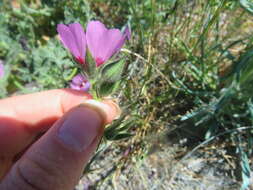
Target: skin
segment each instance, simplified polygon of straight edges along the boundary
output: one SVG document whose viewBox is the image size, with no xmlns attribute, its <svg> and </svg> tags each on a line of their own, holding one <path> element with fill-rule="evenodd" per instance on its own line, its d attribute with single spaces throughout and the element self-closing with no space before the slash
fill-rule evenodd
<svg viewBox="0 0 253 190">
<path fill-rule="evenodd" d="M 108 100 L 102 102 L 104 106 L 100 107 L 99 105 L 92 107 L 85 102 L 92 97 L 89 94 L 69 89 L 58 89 L 8 98 L 0 100 L 0 189 L 3 190 L 33 190 L 40 189 L 55 190 L 59 189 L 64 190 L 72 190 L 77 183 L 84 167 L 87 163 L 96 149 L 103 134 L 104 125 L 110 123 L 117 116 L 118 112 L 117 107 L 112 101 Z M 92 139 L 91 143 L 86 144 L 80 151 L 67 144 L 59 138 L 59 132 L 68 119 L 68 126 L 69 124 L 72 128 L 78 125 L 83 126 L 81 134 L 86 136 L 83 138 Z M 70 118 L 76 118 L 71 120 Z"/>
</svg>

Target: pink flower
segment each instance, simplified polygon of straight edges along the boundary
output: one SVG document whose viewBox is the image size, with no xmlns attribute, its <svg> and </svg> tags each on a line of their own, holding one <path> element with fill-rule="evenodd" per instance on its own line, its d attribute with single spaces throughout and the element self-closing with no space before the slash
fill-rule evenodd
<svg viewBox="0 0 253 190">
<path fill-rule="evenodd" d="M 119 29 L 107 29 L 104 25 L 104 24 L 98 21 L 90 21 L 87 26 L 86 34 L 87 44 L 87 45 L 92 56 L 96 63 L 97 68 L 98 67 L 103 64 L 112 56 L 119 51 L 124 44 L 125 40 L 130 38 L 130 31 L 127 27 L 123 34 Z"/>
<path fill-rule="evenodd" d="M 89 81 L 86 78 L 86 77 L 80 74 L 79 74 L 74 77 L 73 78 L 70 84 L 70 87 L 73 89 L 82 91 L 87 92 L 89 91 L 90 87 L 91 86 Z"/>
<path fill-rule="evenodd" d="M 1 60 L 0 61 L 0 80 L 4 75 L 4 66 Z"/>
<path fill-rule="evenodd" d="M 86 63 L 85 62 L 86 46 L 86 38 L 85 33 L 82 27 L 79 23 L 73 23 L 68 25 L 60 24 L 57 25 L 57 30 L 60 36 L 61 41 L 63 44 L 65 48 L 70 49 L 68 50 L 72 53 L 76 60 L 77 61 L 82 64 Z"/>
</svg>

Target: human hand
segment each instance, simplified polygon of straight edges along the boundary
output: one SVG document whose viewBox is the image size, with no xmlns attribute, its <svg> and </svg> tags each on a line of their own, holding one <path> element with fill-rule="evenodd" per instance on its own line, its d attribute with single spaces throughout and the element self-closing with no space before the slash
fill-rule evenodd
<svg viewBox="0 0 253 190">
<path fill-rule="evenodd" d="M 102 136 L 104 125 L 111 122 L 117 116 L 117 106 L 108 100 L 95 106 L 89 103 L 90 95 L 85 93 L 68 89 L 60 89 L 13 97 L 0 100 L 0 189 L 3 190 L 64 190 L 72 190 L 77 183 L 84 168 L 95 150 Z"/>
</svg>

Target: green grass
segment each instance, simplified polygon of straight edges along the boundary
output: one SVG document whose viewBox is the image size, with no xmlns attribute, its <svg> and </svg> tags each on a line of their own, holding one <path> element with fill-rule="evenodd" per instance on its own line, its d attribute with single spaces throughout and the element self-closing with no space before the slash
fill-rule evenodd
<svg viewBox="0 0 253 190">
<path fill-rule="evenodd" d="M 112 27 L 122 27 L 128 22 L 132 27 L 132 40 L 121 52 L 127 57 L 126 68 L 121 90 L 114 96 L 118 98 L 124 111 L 123 117 L 107 129 L 105 136 L 111 140 L 126 139 L 115 142 L 115 146 L 132 146 L 132 152 L 129 157 L 130 161 L 145 155 L 150 145 L 146 140 L 147 136 L 165 131 L 171 126 L 176 126 L 174 130 L 180 127 L 191 131 L 205 143 L 222 136 L 225 141 L 232 142 L 236 149 L 238 157 L 241 161 L 242 181 L 242 190 L 247 188 L 249 181 L 249 159 L 252 155 L 253 133 L 252 127 L 253 117 L 252 83 L 253 77 L 253 40 L 252 3 L 248 0 L 235 1 L 229 0 L 214 0 L 210 1 L 200 0 L 189 1 L 185 0 L 112 0 L 108 1 L 102 0 L 85 1 L 81 0 L 72 1 L 62 0 L 40 1 L 24 0 L 19 3 L 20 8 L 14 9 L 9 1 L 5 0 L 0 3 L 0 59 L 5 61 L 6 74 L 4 79 L 0 81 L 0 98 L 15 94 L 21 94 L 50 89 L 67 87 L 70 80 L 77 71 L 68 54 L 62 47 L 56 37 L 56 24 L 61 23 L 68 23 L 77 21 L 85 26 L 88 20 L 98 19 Z M 117 167 L 121 168 L 125 165 L 120 162 Z"/>
</svg>

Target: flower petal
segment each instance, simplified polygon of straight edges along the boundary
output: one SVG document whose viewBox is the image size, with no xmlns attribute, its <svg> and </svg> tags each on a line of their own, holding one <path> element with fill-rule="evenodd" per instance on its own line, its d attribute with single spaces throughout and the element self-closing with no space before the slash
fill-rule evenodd
<svg viewBox="0 0 253 190">
<path fill-rule="evenodd" d="M 109 29 L 111 30 L 107 30 L 103 37 L 102 43 L 104 46 L 104 48 L 102 49 L 100 49 L 99 54 L 100 57 L 104 58 L 104 61 L 107 61 L 113 54 L 117 52 L 119 44 L 120 43 L 121 43 L 123 36 L 120 30 L 116 29 Z M 123 43 L 122 44 L 123 46 Z"/>
<path fill-rule="evenodd" d="M 104 32 L 105 34 L 107 30 L 103 23 L 102 23 L 98 21 L 90 21 L 87 26 L 86 35 L 87 41 L 87 45 L 92 56 L 95 60 L 98 57 L 99 53 L 99 49 L 103 49 L 101 42 L 101 41 L 103 38 Z"/>
<path fill-rule="evenodd" d="M 72 82 L 73 83 L 79 85 L 84 81 L 83 76 L 81 74 L 77 74 L 77 75 L 73 77 Z"/>
<path fill-rule="evenodd" d="M 88 92 L 91 86 L 90 82 L 86 81 L 88 82 L 84 82 L 86 83 L 80 88 L 81 91 Z"/>
<path fill-rule="evenodd" d="M 80 86 L 72 83 L 70 83 L 70 88 L 76 90 L 80 90 Z"/>
<path fill-rule="evenodd" d="M 81 25 L 82 24 L 77 23 L 73 23 L 69 25 L 69 28 L 73 35 L 75 39 L 75 42 L 78 48 L 80 56 L 83 60 L 85 59 L 86 47 L 86 38 L 85 33 Z"/>
<path fill-rule="evenodd" d="M 129 27 L 127 26 L 125 30 L 124 31 L 124 35 L 125 35 L 127 40 L 130 40 L 131 36 L 131 31 Z"/>
<path fill-rule="evenodd" d="M 63 24 L 58 24 L 57 26 L 57 30 L 60 36 L 61 41 L 65 47 L 65 48 L 69 49 L 71 53 L 72 53 L 75 58 L 79 58 L 81 56 L 79 51 L 78 44 L 77 46 L 75 38 L 74 36 L 70 30 L 70 28 Z"/>
<path fill-rule="evenodd" d="M 98 21 L 90 21 L 87 26 L 87 31 L 86 35 L 87 43 L 89 50 L 93 58 L 96 62 L 97 67 L 106 62 L 109 58 L 120 50 L 124 43 L 127 38 L 130 38 L 130 32 L 129 28 L 126 28 L 123 35 L 120 30 L 116 29 L 107 29 L 104 25 L 104 24 Z"/>
<path fill-rule="evenodd" d="M 120 50 L 124 44 L 126 40 L 130 40 L 131 35 L 131 31 L 130 31 L 129 27 L 126 27 L 124 31 L 124 33 L 118 43 L 115 48 L 115 50 L 114 54 L 118 52 L 119 50 L 120 52 Z"/>
<path fill-rule="evenodd" d="M 79 74 L 74 77 L 73 78 L 70 84 L 70 88 L 77 90 L 84 91 L 84 92 L 88 92 L 88 89 L 89 91 L 91 85 L 89 81 L 88 81 L 86 77 L 81 74 Z"/>
</svg>

